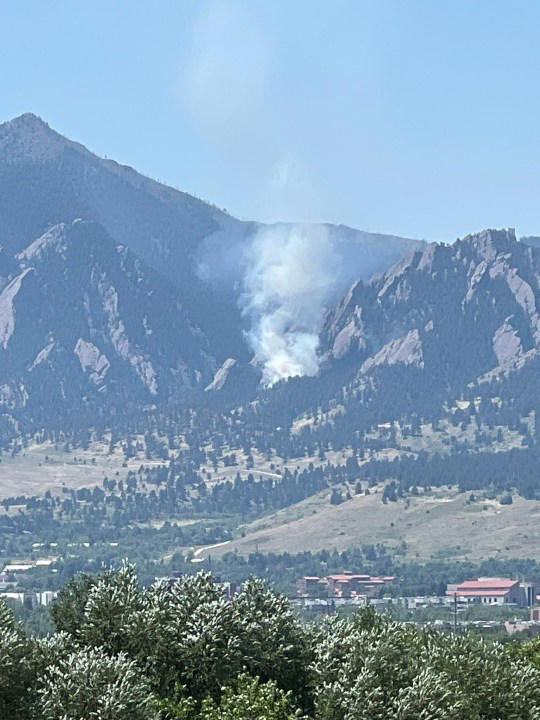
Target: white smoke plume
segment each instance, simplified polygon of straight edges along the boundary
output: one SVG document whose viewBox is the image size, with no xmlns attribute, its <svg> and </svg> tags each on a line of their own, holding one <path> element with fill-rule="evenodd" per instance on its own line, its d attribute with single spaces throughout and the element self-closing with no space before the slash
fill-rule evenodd
<svg viewBox="0 0 540 720">
<path fill-rule="evenodd" d="M 336 253 L 325 226 L 277 225 L 261 229 L 245 250 L 242 261 L 244 267 L 240 305 L 244 314 L 249 317 L 251 325 L 247 338 L 255 354 L 255 361 L 263 367 L 263 384 L 268 385 L 290 377 L 316 374 L 319 366 L 318 349 L 318 331 L 325 304 L 335 289 L 336 279 L 341 273 L 341 257 Z"/>
<path fill-rule="evenodd" d="M 254 362 L 263 370 L 263 384 L 270 385 L 288 377 L 317 374 L 319 366 L 319 333 L 324 311 L 340 299 L 353 282 L 367 279 L 377 272 L 383 271 L 401 258 L 406 252 L 423 248 L 423 242 L 362 232 L 342 226 L 318 224 L 295 224 L 283 223 L 258 227 L 253 235 L 254 226 L 246 225 L 243 234 L 232 221 L 207 239 L 200 248 L 197 260 L 199 278 L 223 290 L 237 302 L 247 322 L 246 338 L 255 355 Z"/>
</svg>

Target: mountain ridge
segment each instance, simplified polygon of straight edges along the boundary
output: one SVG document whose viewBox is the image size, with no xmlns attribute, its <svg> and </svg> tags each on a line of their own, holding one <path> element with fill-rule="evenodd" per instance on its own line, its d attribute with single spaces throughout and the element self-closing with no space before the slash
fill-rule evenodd
<svg viewBox="0 0 540 720">
<path fill-rule="evenodd" d="M 128 247 L 177 287 L 193 321 L 209 339 L 213 353 L 221 364 L 231 356 L 240 363 L 247 363 L 253 354 L 245 339 L 247 321 L 238 305 L 242 279 L 238 275 L 244 250 L 263 225 L 252 221 L 242 221 L 197 198 L 145 177 L 132 168 L 95 155 L 82 145 L 66 139 L 33 114 L 28 113 L 0 125 L 0 217 L 3 221 L 1 243 L 8 254 L 18 253 L 54 225 L 80 218 L 99 223 L 116 243 Z M 365 275 L 384 268 L 418 242 L 393 236 L 372 235 L 344 227 L 328 226 L 339 242 L 349 267 L 351 255 L 358 267 L 365 265 Z M 211 270 L 206 279 L 200 270 L 204 265 Z M 219 275 L 219 283 L 212 279 Z"/>
<path fill-rule="evenodd" d="M 437 417 L 462 396 L 503 394 L 510 405 L 509 382 L 524 416 L 536 407 L 534 400 L 538 384 L 534 373 L 540 349 L 540 251 L 516 240 L 514 230 L 484 230 L 449 245 L 431 244 L 425 251 L 413 253 L 367 283 L 357 282 L 326 317 L 321 334 L 322 371 L 320 381 L 332 388 L 332 376 L 341 377 L 343 385 L 332 390 L 336 398 L 344 398 L 346 411 L 342 422 L 386 422 L 398 417 L 424 416 Z"/>
<path fill-rule="evenodd" d="M 158 400 L 165 405 L 188 395 L 200 385 L 210 381 L 217 367 L 204 335 L 193 326 L 182 307 L 176 288 L 167 283 L 128 249 L 115 244 L 100 225 L 84 221 L 55 226 L 15 257 L 19 263 L 15 276 L 6 278 L 0 293 L 0 344 L 2 352 L 2 400 L 13 409 L 35 411 L 44 416 L 62 415 L 66 408 L 74 410 L 87 403 L 111 408 L 119 404 L 144 404 Z M 133 314 L 130 310 L 135 304 L 140 312 Z"/>
<path fill-rule="evenodd" d="M 245 246 L 262 227 L 272 240 L 274 229 L 288 236 L 287 222 L 268 226 L 236 220 L 209 205 L 139 175 L 134 170 L 97 157 L 81 145 L 65 139 L 36 116 L 26 115 L 0 126 L 0 215 L 6 221 L 0 263 L 0 352 L 4 358 L 0 378 L 5 406 L 23 413 L 36 406 L 40 417 L 59 411 L 77 412 L 84 404 L 96 412 L 123 404 L 167 408 L 188 403 L 238 403 L 255 396 L 259 370 L 246 340 L 248 318 L 240 307 Z M 357 416 L 380 404 L 378 416 L 388 412 L 390 395 L 399 414 L 412 404 L 420 414 L 491 378 L 504 383 L 509 371 L 534 368 L 540 344 L 540 251 L 517 238 L 514 230 L 484 230 L 447 245 L 365 233 L 347 227 L 325 224 L 302 227 L 307 234 L 317 227 L 345 267 L 341 283 L 354 279 L 347 292 L 339 293 L 339 282 L 328 297 L 319 337 L 320 372 L 308 382 L 284 383 L 293 398 L 302 387 L 321 397 L 344 394 Z M 61 382 L 64 371 L 73 381 L 67 394 Z M 29 236 L 31 225 L 44 225 L 43 232 Z M 206 278 L 200 267 L 201 251 L 208 265 Z M 267 394 L 279 403 L 283 391 Z M 56 388 L 50 398 L 44 388 Z"/>
</svg>

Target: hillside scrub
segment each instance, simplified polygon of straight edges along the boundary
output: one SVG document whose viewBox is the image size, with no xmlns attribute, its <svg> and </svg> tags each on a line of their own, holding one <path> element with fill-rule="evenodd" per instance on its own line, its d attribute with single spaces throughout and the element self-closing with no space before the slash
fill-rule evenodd
<svg viewBox="0 0 540 720">
<path fill-rule="evenodd" d="M 305 625 L 295 615 L 285 597 L 272 593 L 263 581 L 250 579 L 232 600 L 226 600 L 208 573 L 171 581 L 158 581 L 148 589 L 140 586 L 134 567 L 125 563 L 117 570 L 107 570 L 97 577 L 76 577 L 62 590 L 52 612 L 57 632 L 46 640 L 27 636 L 4 604 L 0 602 L 0 717 L 18 720 L 333 720 L 507 720 L 540 718 L 540 664 L 536 645 L 504 648 L 469 635 L 454 636 L 398 623 L 367 608 L 348 619 L 332 618 L 319 624 Z"/>
</svg>

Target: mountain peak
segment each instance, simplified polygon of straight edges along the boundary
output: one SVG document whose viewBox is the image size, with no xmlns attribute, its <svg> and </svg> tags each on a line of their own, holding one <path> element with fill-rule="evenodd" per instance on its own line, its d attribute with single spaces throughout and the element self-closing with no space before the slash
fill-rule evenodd
<svg viewBox="0 0 540 720">
<path fill-rule="evenodd" d="M 103 227 L 95 222 L 77 219 L 69 223 L 61 223 L 54 225 L 14 257 L 23 265 L 41 259 L 48 253 L 64 252 L 69 245 L 85 243 L 94 246 L 107 238 L 106 233 Z"/>
<path fill-rule="evenodd" d="M 67 147 L 75 148 L 79 151 L 85 153 L 89 152 L 81 145 L 71 141 L 55 131 L 40 117 L 32 113 L 28 112 L 0 125 L 0 159 L 10 163 L 25 161 L 46 161 L 58 156 Z"/>
<path fill-rule="evenodd" d="M 473 248 L 480 256 L 489 261 L 494 259 L 498 254 L 512 251 L 517 243 L 515 229 L 511 228 L 505 229 L 486 229 L 479 232 L 468 235 L 457 243 L 466 246 Z"/>
<path fill-rule="evenodd" d="M 49 126 L 42 118 L 31 112 L 26 112 L 3 124 L 13 127 L 11 128 L 46 128 L 50 130 Z"/>
</svg>

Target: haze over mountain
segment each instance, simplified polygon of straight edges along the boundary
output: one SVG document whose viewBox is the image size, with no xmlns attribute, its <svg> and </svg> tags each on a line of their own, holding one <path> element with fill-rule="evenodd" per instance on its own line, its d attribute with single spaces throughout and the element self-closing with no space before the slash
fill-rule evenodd
<svg viewBox="0 0 540 720">
<path fill-rule="evenodd" d="M 384 414 L 389 403 L 396 412 L 439 406 L 484 377 L 500 378 L 534 360 L 540 348 L 540 252 L 529 237 L 519 243 L 513 231 L 485 231 L 448 245 L 426 244 L 393 236 L 373 235 L 339 225 L 266 225 L 238 220 L 207 203 L 160 184 L 110 160 L 98 158 L 82 146 L 58 135 L 36 116 L 28 114 L 0 126 L 1 293 L 0 302 L 1 403 L 19 419 L 72 416 L 101 417 L 116 407 L 143 406 L 162 408 L 212 402 L 219 396 L 237 403 L 255 395 L 258 383 L 272 384 L 292 376 L 314 376 L 308 394 L 346 395 L 349 409 Z M 279 404 L 282 390 L 270 396 Z"/>
<path fill-rule="evenodd" d="M 208 203 L 139 175 L 134 169 L 97 157 L 81 145 L 59 135 L 35 115 L 26 114 L 0 126 L 0 199 L 1 241 L 5 268 L 4 303 L 9 309 L 9 340 L 5 340 L 2 383 L 6 386 L 5 399 L 14 405 L 27 405 L 33 382 L 22 378 L 41 351 L 47 355 L 47 364 L 59 379 L 67 364 L 52 361 L 65 352 L 72 363 L 79 337 L 66 337 L 66 315 L 71 313 L 85 330 L 79 333 L 84 342 L 93 343 L 94 350 L 86 352 L 86 371 L 90 354 L 98 362 L 112 364 L 98 396 L 105 404 L 135 391 L 134 398 L 145 403 L 149 394 L 164 402 L 182 402 L 184 391 L 220 388 L 232 367 L 244 368 L 239 375 L 252 378 L 256 373 L 248 364 L 254 353 L 261 370 L 272 365 L 275 346 L 285 357 L 268 380 L 317 371 L 317 332 L 324 310 L 358 277 L 367 278 L 423 243 L 402 238 L 366 233 L 342 226 L 263 226 L 254 222 L 241 222 Z M 142 360 L 123 358 L 137 379 L 123 386 L 113 366 L 119 352 L 110 327 L 108 337 L 97 337 L 95 328 L 105 328 L 104 319 L 93 316 L 107 311 L 84 300 L 97 290 L 98 279 L 105 268 L 116 276 L 109 281 L 112 293 L 118 293 L 119 317 L 129 346 Z M 83 369 L 86 386 L 74 382 L 63 403 L 97 393 L 95 378 Z M 308 336 L 312 345 L 310 368 L 296 353 L 299 339 Z M 163 332 L 159 339 L 153 327 L 138 335 L 145 317 L 161 315 Z M 63 276 L 61 299 L 49 278 Z M 294 281 L 303 271 L 303 288 L 296 288 Z M 220 376 L 212 383 L 213 374 L 226 362 Z M 120 298 L 119 284 L 124 282 L 127 295 Z M 29 287 L 38 285 L 33 291 L 40 299 L 30 299 Z M 274 283 L 275 277 L 288 279 L 286 283 Z M 23 329 L 33 323 L 41 331 Z M 18 338 L 33 336 L 29 345 Z M 144 361 L 149 377 L 140 369 Z M 114 244 L 126 248 L 115 252 Z"/>
</svg>

